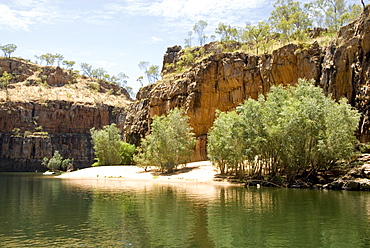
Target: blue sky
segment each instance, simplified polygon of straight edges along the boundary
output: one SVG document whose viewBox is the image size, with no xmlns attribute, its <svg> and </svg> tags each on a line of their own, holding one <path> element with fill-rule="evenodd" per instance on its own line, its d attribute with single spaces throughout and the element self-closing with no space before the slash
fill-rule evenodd
<svg viewBox="0 0 370 248">
<path fill-rule="evenodd" d="M 102 67 L 107 70 L 109 74 L 115 75 L 122 71 L 129 76 L 128 85 L 138 91 L 139 83 L 135 80 L 144 73 L 138 67 L 139 61 L 148 61 L 152 64 L 162 66 L 162 59 L 167 47 L 178 45 L 184 46 L 184 40 L 196 21 L 205 20 L 208 24 L 205 34 L 212 35 L 219 22 L 223 22 L 235 26 L 244 26 L 246 22 L 254 23 L 267 19 L 272 9 L 273 0 L 111 0 L 0 0 L 0 45 L 12 43 L 19 46 L 13 55 L 35 61 L 34 55 L 39 55 L 47 53 L 58 53 L 64 55 L 65 59 L 76 61 L 75 69 L 79 69 L 79 64 L 83 62 L 89 63 L 95 68 Z M 357 3 L 361 1 L 348 1 Z"/>
</svg>

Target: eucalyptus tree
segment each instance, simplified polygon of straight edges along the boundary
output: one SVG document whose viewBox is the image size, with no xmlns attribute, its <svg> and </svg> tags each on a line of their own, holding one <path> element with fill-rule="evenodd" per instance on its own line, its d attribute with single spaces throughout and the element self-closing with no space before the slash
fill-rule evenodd
<svg viewBox="0 0 370 248">
<path fill-rule="evenodd" d="M 55 63 L 56 59 L 56 56 L 50 53 L 45 53 L 47 54 L 44 54 L 38 57 L 36 57 L 42 61 L 45 61 L 47 66 L 51 66 Z"/>
<path fill-rule="evenodd" d="M 218 25 L 218 26 L 215 31 L 215 32 L 221 36 L 221 41 L 236 41 L 237 39 L 238 32 L 237 28 L 233 27 L 229 25 L 223 24 L 225 23 L 220 22 Z"/>
<path fill-rule="evenodd" d="M 291 0 L 278 0 L 273 4 L 274 10 L 271 12 L 269 20 L 273 28 L 278 32 L 282 33 L 284 40 L 289 40 L 293 34 L 304 30 L 312 25 L 312 21 L 308 17 L 307 13 L 301 6 L 300 2 L 295 1 Z"/>
<path fill-rule="evenodd" d="M 258 56 L 259 52 L 260 48 L 261 48 L 265 51 L 267 48 L 270 42 L 270 32 L 271 28 L 269 24 L 266 22 L 262 21 L 255 25 L 247 25 L 244 30 L 244 38 L 253 42 L 256 49 L 256 53 Z"/>
<path fill-rule="evenodd" d="M 61 54 L 55 54 L 54 56 L 57 63 L 58 68 L 62 62 L 64 58 L 65 57 Z"/>
<path fill-rule="evenodd" d="M 0 48 L 3 52 L 5 57 L 6 57 L 10 58 L 12 53 L 14 53 L 17 48 L 18 47 L 14 44 L 5 44 L 7 45 L 0 46 Z"/>
<path fill-rule="evenodd" d="M 74 64 L 75 66 L 75 61 L 73 61 L 63 60 L 63 65 L 65 65 L 67 69 L 71 69 L 72 71 Z"/>
<path fill-rule="evenodd" d="M 149 68 L 148 73 L 147 71 L 148 77 L 149 79 L 150 77 L 150 83 L 154 83 L 158 80 L 160 75 L 159 66 L 157 65 L 151 65 Z"/>
<path fill-rule="evenodd" d="M 201 46 L 205 44 L 206 36 L 204 31 L 208 24 L 206 21 L 200 20 L 193 26 L 193 30 L 198 36 L 199 45 Z"/>
<path fill-rule="evenodd" d="M 192 38 L 193 32 L 191 31 L 188 32 L 188 37 L 184 39 L 184 42 L 187 47 L 192 47 L 192 42 L 193 36 Z"/>
<path fill-rule="evenodd" d="M 112 81 L 122 87 L 125 88 L 127 84 L 127 79 L 129 78 L 125 73 L 121 72 L 120 73 L 116 75 L 118 76 L 113 76 L 111 77 L 111 81 Z"/>
<path fill-rule="evenodd" d="M 310 12 L 312 17 L 313 17 L 317 20 L 323 20 L 321 23 L 332 31 L 336 31 L 342 26 L 348 22 L 356 18 L 360 15 L 361 11 L 361 6 L 355 4 L 351 5 L 347 5 L 346 0 L 316 0 L 305 5 Z"/>
<path fill-rule="evenodd" d="M 144 73 L 145 74 L 149 84 L 155 83 L 159 78 L 160 74 L 159 67 L 158 65 L 149 65 L 151 64 L 147 61 L 141 61 L 138 65 L 139 67 Z"/>
<path fill-rule="evenodd" d="M 91 71 L 91 77 L 96 78 L 102 80 L 110 81 L 110 77 L 107 71 L 103 68 L 99 67 L 100 68 L 94 69 Z"/>
<path fill-rule="evenodd" d="M 92 70 L 93 72 L 92 65 L 83 62 L 83 63 L 80 64 L 80 68 L 81 68 L 83 74 L 89 77 L 93 76 L 92 75 Z"/>
</svg>

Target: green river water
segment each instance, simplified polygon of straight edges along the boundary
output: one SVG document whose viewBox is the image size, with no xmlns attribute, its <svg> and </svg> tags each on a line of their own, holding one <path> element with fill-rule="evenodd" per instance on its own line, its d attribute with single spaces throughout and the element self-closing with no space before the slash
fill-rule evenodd
<svg viewBox="0 0 370 248">
<path fill-rule="evenodd" d="M 370 192 L 362 192 L 265 188 L 246 188 L 235 186 L 230 187 L 190 183 L 149 183 L 109 179 L 105 180 L 75 180 L 51 178 L 35 173 L 0 173 L 0 247 L 370 247 Z"/>
</svg>

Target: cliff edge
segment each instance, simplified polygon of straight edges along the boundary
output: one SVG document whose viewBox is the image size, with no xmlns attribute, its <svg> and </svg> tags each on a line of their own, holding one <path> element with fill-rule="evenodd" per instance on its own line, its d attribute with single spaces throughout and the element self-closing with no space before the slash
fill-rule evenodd
<svg viewBox="0 0 370 248">
<path fill-rule="evenodd" d="M 327 45 L 321 45 L 316 41 L 311 44 L 288 44 L 274 51 L 270 54 L 256 55 L 245 53 L 240 48 L 240 44 L 213 42 L 200 48 L 184 49 L 178 46 L 168 48 L 164 58 L 162 74 L 163 79 L 154 84 L 141 88 L 137 96 L 137 101 L 129 106 L 126 121 L 124 125 L 126 140 L 133 143 L 138 143 L 140 139 L 149 133 L 152 116 L 165 114 L 168 110 L 177 107 L 183 107 L 190 118 L 190 123 L 197 138 L 196 149 L 192 161 L 206 160 L 206 146 L 207 134 L 215 119 L 215 110 L 227 111 L 235 109 L 240 103 L 249 98 L 257 98 L 258 94 L 265 94 L 274 85 L 285 84 L 295 84 L 299 78 L 313 79 L 315 83 L 323 88 L 326 94 L 331 94 L 333 98 L 338 99 L 346 97 L 351 105 L 358 109 L 362 114 L 357 135 L 361 142 L 368 142 L 370 138 L 370 114 L 369 110 L 370 92 L 370 13 L 369 5 L 364 11 L 359 19 L 343 27 L 339 30 L 336 38 Z M 189 59 L 193 58 L 192 63 L 186 64 Z"/>
<path fill-rule="evenodd" d="M 0 58 L 1 75 L 6 71 L 13 76 L 0 92 L 0 171 L 25 171 L 46 170 L 40 163 L 44 157 L 52 157 L 54 151 L 58 150 L 64 158 L 74 158 L 76 168 L 82 168 L 92 165 L 94 158 L 94 152 L 92 147 L 90 131 L 92 127 L 99 128 L 112 123 L 117 123 L 120 128 L 125 118 L 125 108 L 131 101 L 129 95 L 126 90 L 114 84 L 80 75 L 70 70 L 66 70 L 59 67 L 39 66 L 28 61 L 16 58 Z"/>
</svg>

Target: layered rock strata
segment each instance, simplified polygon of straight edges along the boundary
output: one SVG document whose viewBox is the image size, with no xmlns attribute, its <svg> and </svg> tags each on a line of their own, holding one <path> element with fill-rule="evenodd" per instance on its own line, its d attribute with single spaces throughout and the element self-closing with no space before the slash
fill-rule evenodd
<svg viewBox="0 0 370 248">
<path fill-rule="evenodd" d="M 43 103 L 31 102 L 8 102 L 0 103 L 0 171 L 32 171 L 46 169 L 41 166 L 41 162 L 44 157 L 51 157 L 57 149 L 64 158 L 74 158 L 76 168 L 81 168 L 89 166 L 93 163 L 94 155 L 91 142 L 90 127 L 101 128 L 106 125 L 113 123 L 124 123 L 125 119 L 125 110 L 109 106 L 91 106 L 84 104 L 77 104 L 65 101 L 48 101 Z"/>
<path fill-rule="evenodd" d="M 201 48 L 196 48 L 193 53 L 201 54 L 190 67 L 182 73 L 175 73 L 186 51 L 176 47 L 169 48 L 164 56 L 163 79 L 154 85 L 150 85 L 141 89 L 137 96 L 138 101 L 130 106 L 125 125 L 126 141 L 137 142 L 149 132 L 150 126 L 150 121 L 153 116 L 165 114 L 168 110 L 177 107 L 183 107 L 190 118 L 190 123 L 197 138 L 196 151 L 192 160 L 206 160 L 206 146 L 207 134 L 214 121 L 216 109 L 223 111 L 232 110 L 246 99 L 251 98 L 256 99 L 259 94 L 266 94 L 272 85 L 285 84 L 295 84 L 299 78 L 311 79 L 323 88 L 326 94 L 331 94 L 336 99 L 346 97 L 350 103 L 362 113 L 358 135 L 359 139 L 363 142 L 368 142 L 370 138 L 370 114 L 369 110 L 370 92 L 370 20 L 369 16 L 370 8 L 367 7 L 359 20 L 341 28 L 336 39 L 327 46 L 320 46 L 316 41 L 309 46 L 304 45 L 289 44 L 269 54 L 257 56 L 241 52 L 221 52 L 219 43 L 211 43 Z"/>
</svg>

